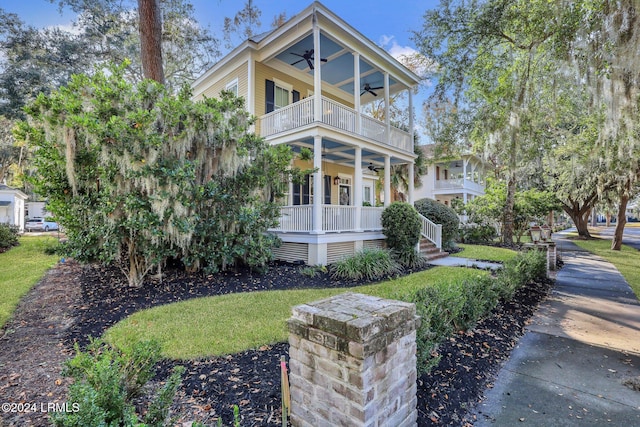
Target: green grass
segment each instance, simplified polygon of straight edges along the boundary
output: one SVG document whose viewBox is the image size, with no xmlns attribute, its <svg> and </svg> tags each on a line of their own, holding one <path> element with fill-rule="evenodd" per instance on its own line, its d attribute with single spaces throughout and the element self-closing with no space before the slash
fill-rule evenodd
<svg viewBox="0 0 640 427">
<path fill-rule="evenodd" d="M 598 239 L 586 240 L 574 239 L 573 242 L 582 248 L 587 250 L 603 258 L 614 265 L 629 284 L 635 293 L 636 297 L 640 296 L 640 252 L 633 248 L 623 244 L 621 251 L 611 251 L 611 239 Z"/>
<path fill-rule="evenodd" d="M 163 356 L 178 359 L 189 359 L 235 353 L 273 343 L 286 341 L 288 334 L 285 323 L 291 316 L 291 307 L 349 291 L 396 299 L 406 299 L 414 292 L 433 283 L 461 281 L 465 278 L 488 273 L 477 270 L 449 267 L 438 267 L 404 277 L 375 284 L 343 289 L 314 289 L 241 293 L 195 299 L 153 308 L 135 313 L 112 327 L 105 333 L 105 339 L 121 348 L 128 347 L 139 340 L 154 339 L 160 342 Z"/>
<path fill-rule="evenodd" d="M 504 262 L 515 257 L 518 253 L 516 251 L 509 249 L 490 246 L 470 244 L 456 244 L 463 249 L 460 253 L 450 254 L 454 257 L 461 257 L 479 260 L 493 261 L 500 262 Z"/>
<path fill-rule="evenodd" d="M 47 270 L 57 263 L 58 256 L 45 254 L 44 249 L 56 245 L 56 239 L 49 237 L 19 237 L 20 245 L 0 254 L 0 296 L 0 327 L 1 329 L 12 315 L 20 300 L 42 277 Z"/>
</svg>

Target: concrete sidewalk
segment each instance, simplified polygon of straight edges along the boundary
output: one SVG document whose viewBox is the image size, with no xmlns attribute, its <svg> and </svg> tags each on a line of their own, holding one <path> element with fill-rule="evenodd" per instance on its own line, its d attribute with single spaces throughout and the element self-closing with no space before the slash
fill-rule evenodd
<svg viewBox="0 0 640 427">
<path fill-rule="evenodd" d="M 611 264 L 581 249 L 558 233 L 554 237 L 565 266 L 558 272 L 555 286 L 550 297 L 541 305 L 527 331 L 500 372 L 492 388 L 487 390 L 484 401 L 476 407 L 477 426 L 640 426 L 640 304 L 625 280 Z"/>
</svg>

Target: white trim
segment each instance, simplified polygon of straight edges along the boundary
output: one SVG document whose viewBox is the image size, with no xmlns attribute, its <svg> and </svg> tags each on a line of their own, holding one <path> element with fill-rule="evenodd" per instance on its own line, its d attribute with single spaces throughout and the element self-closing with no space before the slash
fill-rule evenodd
<svg viewBox="0 0 640 427">
<path fill-rule="evenodd" d="M 230 91 L 231 91 L 232 88 L 235 87 L 235 95 L 238 96 L 239 94 L 239 81 L 237 77 L 225 85 L 225 90 Z"/>
</svg>

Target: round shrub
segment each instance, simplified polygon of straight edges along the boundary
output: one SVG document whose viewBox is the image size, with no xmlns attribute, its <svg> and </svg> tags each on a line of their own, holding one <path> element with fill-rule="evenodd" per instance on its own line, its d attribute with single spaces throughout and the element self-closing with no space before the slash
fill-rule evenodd
<svg viewBox="0 0 640 427">
<path fill-rule="evenodd" d="M 399 254 L 403 254 L 414 251 L 416 246 L 420 239 L 421 233 L 421 221 L 415 208 L 409 204 L 404 202 L 395 202 L 385 208 L 382 214 L 382 220 L 383 232 L 386 237 L 388 247 Z"/>
<path fill-rule="evenodd" d="M 455 211 L 451 208 L 431 199 L 425 198 L 416 201 L 414 204 L 416 209 L 419 213 L 435 223 L 442 225 L 442 244 L 444 250 L 450 250 L 455 248 L 454 240 L 456 239 L 459 225 L 459 219 Z"/>
</svg>

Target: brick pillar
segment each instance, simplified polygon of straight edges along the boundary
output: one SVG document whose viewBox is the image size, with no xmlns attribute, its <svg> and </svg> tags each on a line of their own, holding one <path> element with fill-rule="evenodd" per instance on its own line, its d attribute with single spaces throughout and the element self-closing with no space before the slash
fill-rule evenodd
<svg viewBox="0 0 640 427">
<path fill-rule="evenodd" d="M 347 293 L 311 303 L 294 307 L 292 317 L 289 321 L 291 414 L 291 425 L 295 427 L 376 426 L 417 426 L 416 367 L 416 330 L 419 320 L 415 313 L 415 305 L 398 301 L 390 300 L 354 293 Z"/>
<path fill-rule="evenodd" d="M 547 267 L 548 271 L 554 271 L 558 268 L 556 266 L 557 260 L 557 252 L 556 243 L 554 242 L 549 242 L 545 245 L 547 245 Z"/>
</svg>

